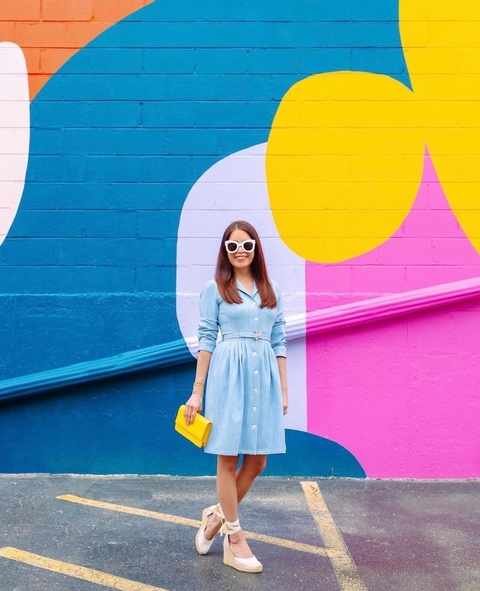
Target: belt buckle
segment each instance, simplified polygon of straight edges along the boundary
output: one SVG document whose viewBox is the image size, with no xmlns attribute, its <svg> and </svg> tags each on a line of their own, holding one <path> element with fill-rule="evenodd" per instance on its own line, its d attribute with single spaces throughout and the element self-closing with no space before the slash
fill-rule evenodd
<svg viewBox="0 0 480 591">
<path fill-rule="evenodd" d="M 253 336 L 254 340 L 258 340 L 259 338 L 259 333 L 258 331 L 254 331 Z"/>
</svg>

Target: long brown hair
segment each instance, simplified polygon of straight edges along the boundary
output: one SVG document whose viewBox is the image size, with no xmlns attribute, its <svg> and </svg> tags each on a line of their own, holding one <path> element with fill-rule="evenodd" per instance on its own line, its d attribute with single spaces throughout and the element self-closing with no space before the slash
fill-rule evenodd
<svg viewBox="0 0 480 591">
<path fill-rule="evenodd" d="M 251 224 L 245 221 L 234 221 L 226 228 L 222 237 L 218 255 L 215 275 L 215 279 L 221 296 L 227 303 L 243 303 L 238 291 L 234 274 L 233 268 L 229 260 L 224 244 L 234 230 L 242 230 L 246 232 L 251 239 L 255 240 L 255 254 L 251 266 L 252 274 L 261 299 L 261 303 L 260 307 L 275 308 L 276 304 L 276 296 L 269 280 L 262 247 L 258 234 Z"/>
</svg>

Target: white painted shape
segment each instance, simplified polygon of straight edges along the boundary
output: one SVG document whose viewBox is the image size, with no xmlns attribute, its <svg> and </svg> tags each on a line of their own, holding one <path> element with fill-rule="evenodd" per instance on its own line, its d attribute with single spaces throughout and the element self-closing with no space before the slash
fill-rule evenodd
<svg viewBox="0 0 480 591">
<path fill-rule="evenodd" d="M 30 106 L 28 82 L 28 74 L 25 59 L 22 51 L 15 43 L 3 42 L 0 45 L 0 244 L 3 242 L 15 218 L 23 192 L 28 161 L 30 133 Z"/>
<path fill-rule="evenodd" d="M 198 303 L 199 294 L 207 281 L 213 277 L 221 237 L 226 226 L 236 219 L 244 219 L 252 223 L 261 237 L 270 276 L 278 282 L 282 291 L 285 315 L 287 317 L 305 314 L 305 261 L 290 250 L 280 238 L 275 226 L 269 203 L 265 174 L 265 154 L 266 144 L 261 144 L 233 154 L 217 163 L 202 175 L 192 188 L 184 204 L 179 224 L 177 250 L 177 314 L 181 331 L 192 353 L 196 358 L 198 345 L 197 334 L 199 318 Z M 306 342 L 304 336 L 288 343 L 288 360 L 290 408 L 286 418 L 287 428 L 303 431 L 307 430 L 306 383 Z"/>
</svg>

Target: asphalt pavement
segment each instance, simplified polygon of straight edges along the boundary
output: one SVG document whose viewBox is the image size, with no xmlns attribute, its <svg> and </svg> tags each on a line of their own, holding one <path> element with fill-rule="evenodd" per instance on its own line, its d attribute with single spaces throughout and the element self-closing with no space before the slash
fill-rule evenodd
<svg viewBox="0 0 480 591">
<path fill-rule="evenodd" d="M 0 591 L 100 591 L 105 588 L 126 591 L 308 591 L 480 591 L 480 481 L 379 481 L 348 479 L 259 478 L 240 508 L 241 522 L 253 551 L 265 567 L 261 574 L 245 574 L 223 565 L 222 538 L 218 535 L 208 556 L 199 556 L 195 550 L 194 539 L 203 508 L 215 502 L 215 481 L 211 478 L 178 478 L 159 476 L 0 475 Z"/>
</svg>

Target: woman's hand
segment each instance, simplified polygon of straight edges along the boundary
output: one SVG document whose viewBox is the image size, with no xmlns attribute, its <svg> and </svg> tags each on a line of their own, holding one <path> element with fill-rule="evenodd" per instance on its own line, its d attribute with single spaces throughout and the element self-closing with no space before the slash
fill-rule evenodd
<svg viewBox="0 0 480 591">
<path fill-rule="evenodd" d="M 284 416 L 287 413 L 289 404 L 288 401 L 288 390 L 287 371 L 286 358 L 283 356 L 277 356 L 277 360 L 278 364 L 280 379 L 282 394 L 282 400 L 283 412 Z"/>
<path fill-rule="evenodd" d="M 186 425 L 189 426 L 194 422 L 195 414 L 202 411 L 203 388 L 201 392 L 198 391 L 199 387 L 196 386 L 193 391 L 192 395 L 186 403 L 185 406 L 184 416 Z"/>
<path fill-rule="evenodd" d="M 284 415 L 287 414 L 288 409 L 289 405 L 288 398 L 288 391 L 286 390 L 282 390 L 282 395 L 283 413 Z"/>
</svg>

